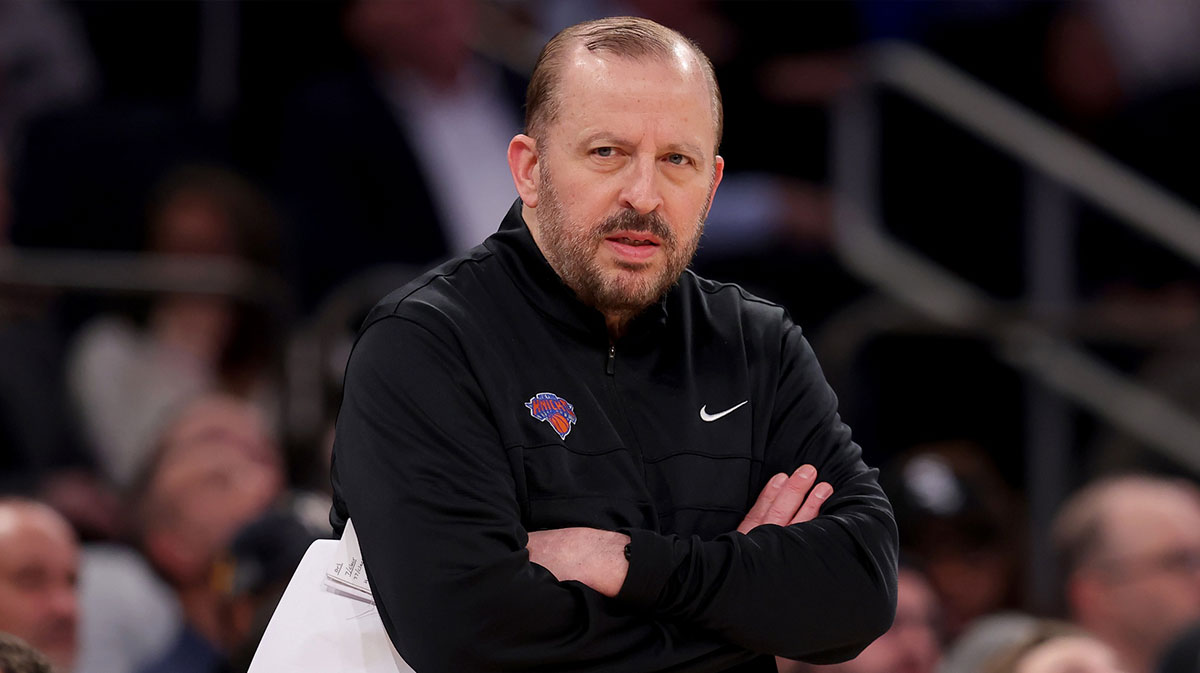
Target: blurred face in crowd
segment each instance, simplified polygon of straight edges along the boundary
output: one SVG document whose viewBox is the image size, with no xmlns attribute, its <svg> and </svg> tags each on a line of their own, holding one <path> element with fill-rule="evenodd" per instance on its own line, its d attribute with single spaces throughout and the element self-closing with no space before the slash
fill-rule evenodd
<svg viewBox="0 0 1200 673">
<path fill-rule="evenodd" d="M 714 153 L 717 132 L 711 91 L 694 53 L 680 46 L 671 57 L 634 59 L 589 50 L 578 44 L 564 58 L 558 95 L 561 107 L 536 140 L 518 135 L 510 146 L 510 161 L 534 239 L 553 268 L 581 299 L 607 315 L 632 316 L 660 298 L 672 286 L 694 255 L 711 199 L 722 176 L 723 160 Z"/>
<path fill-rule="evenodd" d="M 284 481 L 281 462 L 266 432 L 265 424 L 250 405 L 231 399 L 215 397 L 198 401 L 182 414 L 165 434 L 165 451 L 150 488 L 150 501 L 156 503 L 155 524 L 147 534 L 147 542 L 158 565 L 179 585 L 207 582 L 212 563 L 239 528 L 263 512 L 280 493 Z"/>
<path fill-rule="evenodd" d="M 1123 673 L 1123 669 L 1119 667 L 1114 652 L 1097 639 L 1087 636 L 1064 636 L 1055 638 L 1033 648 L 1020 659 L 1015 668 L 1015 673 Z"/>
<path fill-rule="evenodd" d="M 58 670 L 69 671 L 76 656 L 77 601 L 76 588 L 79 560 L 79 548 L 74 532 L 63 518 L 48 507 L 29 502 L 0 501 L 0 631 L 16 635 L 47 656 Z"/>
<path fill-rule="evenodd" d="M 938 602 L 930 586 L 920 573 L 902 568 L 898 576 L 897 611 L 893 626 L 853 660 L 831 668 L 841 673 L 934 673 L 940 659 L 941 649 L 938 629 L 940 618 Z"/>
<path fill-rule="evenodd" d="M 232 226 L 226 213 L 222 212 L 222 208 L 204 193 L 190 193 L 185 191 L 177 195 L 164 205 L 153 224 L 151 235 L 151 246 L 154 251 L 169 254 L 222 256 L 233 257 L 238 255 L 238 246 Z"/>
<path fill-rule="evenodd" d="M 1085 627 L 1099 635 L 1131 659 L 1151 660 L 1190 623 L 1200 620 L 1200 500 L 1195 493 L 1182 488 L 1142 486 L 1125 492 L 1122 497 L 1110 501 L 1103 523 L 1103 550 L 1074 581 L 1073 602 L 1078 617 Z"/>
</svg>

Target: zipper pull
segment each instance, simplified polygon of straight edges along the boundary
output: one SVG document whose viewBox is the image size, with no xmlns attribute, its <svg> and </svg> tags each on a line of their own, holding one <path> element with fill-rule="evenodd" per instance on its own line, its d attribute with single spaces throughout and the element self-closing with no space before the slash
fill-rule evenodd
<svg viewBox="0 0 1200 673">
<path fill-rule="evenodd" d="M 610 343 L 610 347 L 608 353 L 606 368 L 607 375 L 614 375 L 615 355 L 615 345 Z"/>
</svg>

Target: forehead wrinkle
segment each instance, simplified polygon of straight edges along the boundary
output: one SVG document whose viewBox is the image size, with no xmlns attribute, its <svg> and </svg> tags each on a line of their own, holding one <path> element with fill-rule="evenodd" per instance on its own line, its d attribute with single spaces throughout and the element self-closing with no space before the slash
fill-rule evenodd
<svg viewBox="0 0 1200 673">
<path fill-rule="evenodd" d="M 631 146 L 637 144 L 634 140 L 622 136 L 611 131 L 601 129 L 593 130 L 586 130 L 580 145 L 590 145 L 597 142 L 605 142 L 617 146 Z"/>
<path fill-rule="evenodd" d="M 704 152 L 698 146 L 691 143 L 669 143 L 666 148 L 669 151 L 696 156 L 704 156 Z"/>
<path fill-rule="evenodd" d="M 633 146 L 638 144 L 637 138 L 626 132 L 605 127 L 614 119 L 661 114 L 652 110 L 636 110 L 647 98 L 660 94 L 678 95 L 689 98 L 694 92 L 702 114 L 708 119 L 707 87 L 699 81 L 701 91 L 689 92 L 685 90 L 695 83 L 691 77 L 679 77 L 673 82 L 651 86 L 655 80 L 652 76 L 640 74 L 630 79 L 623 78 L 618 83 L 603 59 L 594 59 L 600 67 L 583 72 L 576 78 L 566 78 L 562 93 L 565 104 L 559 119 L 553 125 L 563 128 L 562 122 L 572 118 L 590 123 L 576 134 L 577 140 L 567 140 L 582 145 L 599 140 L 612 141 L 614 145 Z M 697 137 L 677 140 L 664 146 L 668 149 L 698 157 L 708 157 L 708 152 L 701 149 L 705 142 Z M 595 105 L 580 108 L 579 98 L 570 94 L 589 90 L 592 86 L 610 89 L 608 97 Z M 608 117 L 608 106 L 623 100 L 633 100 L 635 111 L 621 111 L 616 118 Z M 673 116 L 683 121 L 689 114 L 678 110 Z M 585 58 L 577 62 L 587 66 Z"/>
</svg>

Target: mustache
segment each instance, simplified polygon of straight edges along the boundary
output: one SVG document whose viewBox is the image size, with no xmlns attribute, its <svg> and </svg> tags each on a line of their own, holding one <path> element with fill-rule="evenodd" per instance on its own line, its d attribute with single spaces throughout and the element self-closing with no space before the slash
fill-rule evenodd
<svg viewBox="0 0 1200 673">
<path fill-rule="evenodd" d="M 639 213 L 635 210 L 627 208 L 605 219 L 597 231 L 597 238 L 604 238 L 611 234 L 621 231 L 641 232 L 650 234 L 656 237 L 665 244 L 673 246 L 676 242 L 674 234 L 658 212 L 654 211 L 646 214 Z"/>
</svg>

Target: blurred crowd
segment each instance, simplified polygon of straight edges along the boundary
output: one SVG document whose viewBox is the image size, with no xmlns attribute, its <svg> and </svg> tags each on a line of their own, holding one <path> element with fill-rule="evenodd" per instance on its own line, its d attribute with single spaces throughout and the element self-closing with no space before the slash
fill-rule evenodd
<svg viewBox="0 0 1200 673">
<path fill-rule="evenodd" d="M 361 316 L 394 282 L 483 241 L 516 196 L 504 157 L 507 142 L 521 127 L 525 78 L 540 45 L 562 26 L 604 14 L 644 15 L 691 36 L 714 61 L 725 98 L 727 175 L 710 214 L 696 268 L 784 304 L 820 350 L 822 329 L 872 291 L 839 263 L 834 247 L 830 122 L 836 101 L 859 83 L 870 45 L 889 38 L 916 42 L 1198 206 L 1192 159 L 1200 150 L 1200 3 L 1172 0 L 1017 1 L 363 0 L 305 3 L 0 0 L 0 672 L 118 673 L 243 671 L 287 581 L 311 541 L 331 535 L 327 467 L 346 346 Z M 1052 529 L 1058 592 L 1030 596 L 1020 382 L 982 358 L 970 339 L 876 338 L 846 370 L 856 381 L 842 407 L 896 507 L 904 556 L 894 628 L 852 662 L 824 668 L 780 660 L 781 672 L 829 668 L 855 673 L 1176 673 L 1200 671 L 1200 474 L 1097 422 L 1082 420 L 1070 451 L 1080 466 Z M 1024 175 L 1010 160 L 900 99 L 883 96 L 882 204 L 891 232 L 1004 301 L 1025 300 Z M 1083 203 L 1071 203 L 1079 233 L 1071 285 L 1105 356 L 1188 410 L 1200 411 L 1200 274 Z M 310 334 L 334 335 L 305 350 L 296 343 Z"/>
</svg>

